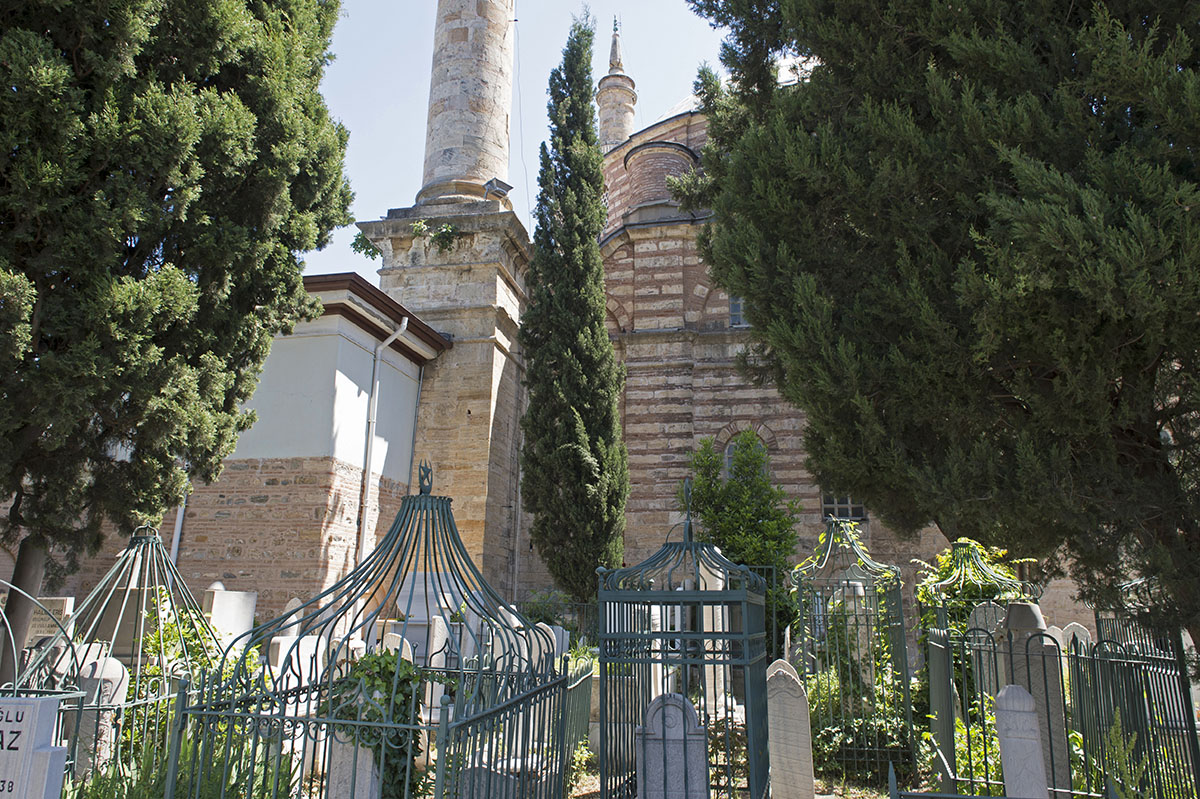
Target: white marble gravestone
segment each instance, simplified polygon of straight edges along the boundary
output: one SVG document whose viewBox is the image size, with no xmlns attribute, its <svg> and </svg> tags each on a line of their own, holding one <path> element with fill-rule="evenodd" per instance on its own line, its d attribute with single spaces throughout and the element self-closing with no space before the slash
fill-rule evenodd
<svg viewBox="0 0 1200 799">
<path fill-rule="evenodd" d="M 1066 651 L 1066 640 L 1063 629 L 1057 626 L 1052 625 L 1046 628 L 1045 633 L 1048 636 L 1053 639 L 1061 651 Z"/>
<path fill-rule="evenodd" d="M 431 621 L 429 651 L 427 666 L 432 669 L 446 669 L 451 650 L 449 626 L 440 616 L 435 616 Z M 423 722 L 436 727 L 440 717 L 441 699 L 445 691 L 445 684 L 429 678 L 426 682 L 424 703 L 421 710 Z M 428 746 L 423 750 L 428 756 Z"/>
<path fill-rule="evenodd" d="M 968 630 L 976 630 L 988 633 L 994 637 L 998 635 L 1006 614 L 1006 608 L 992 601 L 985 601 L 975 606 L 968 615 L 967 624 Z"/>
<path fill-rule="evenodd" d="M 16 799 L 58 799 L 62 790 L 67 754 L 67 748 L 54 746 L 54 731 L 59 702 L 57 697 L 0 697 L 0 796 Z"/>
<path fill-rule="evenodd" d="M 414 662 L 413 649 L 409 641 L 403 636 L 399 634 L 389 632 L 384 635 L 381 644 L 381 648 L 386 651 L 398 651 L 400 659 L 410 662 Z"/>
<path fill-rule="evenodd" d="M 1006 616 L 1006 608 L 992 601 L 985 601 L 975 606 L 967 617 L 967 627 L 964 638 L 970 650 L 974 673 L 977 677 L 979 688 L 994 698 L 1006 681 L 1006 661 L 999 653 L 1003 623 Z"/>
<path fill-rule="evenodd" d="M 381 776 L 374 752 L 370 748 L 359 745 L 348 737 L 335 731 L 332 733 L 328 763 L 328 799 L 378 799 L 381 794 Z"/>
<path fill-rule="evenodd" d="M 555 642 L 555 647 L 554 654 L 556 662 L 561 661 L 562 657 L 570 650 L 570 634 L 565 628 L 554 624 L 551 629 L 553 633 Z"/>
<path fill-rule="evenodd" d="M 129 681 L 129 671 L 120 660 L 109 657 L 87 662 L 80 671 L 80 687 L 84 694 L 84 710 L 72 715 L 78 718 L 78 742 L 76 774 L 89 775 L 95 771 L 102 771 L 111 760 L 115 749 L 117 707 L 127 700 Z"/>
<path fill-rule="evenodd" d="M 227 644 L 254 627 L 254 616 L 256 609 L 258 594 L 252 591 L 232 591 L 224 589 L 224 585 L 218 582 L 211 585 L 204 593 L 202 599 L 202 609 L 212 626 Z"/>
<path fill-rule="evenodd" d="M 1026 687 L 1032 697 L 1039 721 L 1044 760 L 1050 788 L 1069 791 L 1071 785 L 1069 751 L 1063 696 L 1063 679 L 1061 650 L 1053 639 L 1046 637 L 1046 626 L 1037 603 L 1014 602 L 1009 604 L 1005 622 L 1004 657 L 1011 658 L 1012 670 L 1009 681 L 1013 684 Z"/>
<path fill-rule="evenodd" d="M 644 726 L 635 727 L 635 746 L 637 794 L 639 799 L 708 799 L 709 793 L 706 731 L 700 725 L 695 709 L 684 695 L 669 693 L 656 697 L 647 708 Z"/>
<path fill-rule="evenodd" d="M 809 707 L 803 684 L 794 668 L 785 660 L 775 660 L 767 669 L 768 744 L 771 792 L 772 799 L 813 799 L 815 795 Z"/>
<path fill-rule="evenodd" d="M 540 621 L 529 634 L 531 667 L 542 670 L 548 669 L 555 664 L 555 658 L 556 638 L 552 626 Z"/>
<path fill-rule="evenodd" d="M 1007 685 L 998 694 L 995 704 L 996 732 L 999 740 L 1005 789 L 1005 795 L 1014 799 L 1048 799 L 1046 766 L 1043 754 L 1042 741 L 1034 699 L 1030 693 L 1019 685 Z"/>
<path fill-rule="evenodd" d="M 292 636 L 278 635 L 271 639 L 268 649 L 268 659 L 274 679 L 280 682 L 281 687 L 292 688 L 315 683 L 319 680 L 325 665 L 324 658 L 328 656 L 325 647 L 326 639 L 319 635 Z"/>
<path fill-rule="evenodd" d="M 1063 635 L 1067 648 L 1070 648 L 1072 642 L 1076 641 L 1085 646 L 1090 645 L 1092 641 L 1092 637 L 1090 631 L 1084 626 L 1076 622 L 1072 622 L 1063 627 Z"/>
<path fill-rule="evenodd" d="M 705 690 L 704 712 L 722 717 L 731 710 L 734 703 L 732 693 L 727 690 L 729 654 L 727 650 L 729 643 L 727 633 L 730 629 L 727 604 L 704 604 L 701 612 L 703 631 L 707 639 L 704 643 L 707 653 L 702 667 Z M 699 572 L 699 591 L 722 592 L 725 588 L 725 576 L 712 568 L 707 562 L 701 561 Z M 652 685 L 652 690 L 662 690 L 662 682 Z"/>
</svg>

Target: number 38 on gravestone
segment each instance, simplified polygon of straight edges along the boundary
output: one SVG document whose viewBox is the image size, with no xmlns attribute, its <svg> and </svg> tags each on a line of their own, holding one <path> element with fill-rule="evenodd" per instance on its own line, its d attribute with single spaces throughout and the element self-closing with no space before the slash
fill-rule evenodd
<svg viewBox="0 0 1200 799">
<path fill-rule="evenodd" d="M 60 699 L 53 697 L 2 697 L 0 701 L 0 798 L 57 799 L 61 792 L 68 749 L 53 745 L 54 731 Z"/>
</svg>

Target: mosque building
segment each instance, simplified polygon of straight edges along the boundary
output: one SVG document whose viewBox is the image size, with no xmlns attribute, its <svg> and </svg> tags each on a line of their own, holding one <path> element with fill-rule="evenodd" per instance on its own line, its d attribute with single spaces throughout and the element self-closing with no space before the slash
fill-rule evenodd
<svg viewBox="0 0 1200 799">
<path fill-rule="evenodd" d="M 161 534 L 194 592 L 217 580 L 231 590 L 258 591 L 258 618 L 270 618 L 292 598 L 309 599 L 344 575 L 382 537 L 413 482 L 414 465 L 427 460 L 433 467 L 434 493 L 453 497 L 455 519 L 465 545 L 487 580 L 506 598 L 521 599 L 552 584 L 528 538 L 528 520 L 521 509 L 519 464 L 524 360 L 516 335 L 526 300 L 525 275 L 532 252 L 530 237 L 507 198 L 515 0 L 438 0 L 423 176 L 414 203 L 357 225 L 382 254 L 379 289 L 354 274 L 308 276 L 305 287 L 324 302 L 324 315 L 276 341 L 251 404 L 259 418 L 241 437 L 218 482 L 196 486 L 185 505 L 165 517 Z M 633 564 L 656 550 L 681 518 L 674 499 L 692 451 L 708 436 L 722 449 L 738 431 L 754 430 L 771 457 L 772 480 L 803 505 L 798 558 L 810 553 L 827 514 L 862 519 L 873 556 L 903 567 L 911 587 L 914 557 L 927 560 L 948 544 L 935 529 L 904 542 L 869 517 L 858 502 L 824 493 L 804 467 L 803 413 L 737 371 L 736 356 L 750 341 L 739 301 L 713 284 L 694 241 L 707 215 L 683 211 L 671 196 L 666 179 L 697 167 L 707 122 L 690 99 L 642 130 L 634 130 L 636 80 L 624 71 L 619 33 L 613 32 L 608 73 L 600 78 L 596 95 L 609 216 L 600 243 L 604 259 L 609 333 L 628 374 L 621 407 L 631 483 L 625 539 L 626 560 Z M 68 581 L 65 592 L 82 597 L 111 564 L 122 537 L 111 534 L 109 546 Z"/>
</svg>

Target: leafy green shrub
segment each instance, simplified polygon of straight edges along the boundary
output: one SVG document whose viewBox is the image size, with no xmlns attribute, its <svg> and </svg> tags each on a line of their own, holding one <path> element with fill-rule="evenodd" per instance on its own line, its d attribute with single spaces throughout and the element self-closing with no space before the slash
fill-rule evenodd
<svg viewBox="0 0 1200 799">
<path fill-rule="evenodd" d="M 978 555 L 981 567 L 956 555 L 954 545 L 935 556 L 933 564 L 918 560 L 913 561 L 923 567 L 916 585 L 916 597 L 920 606 L 920 629 L 922 633 L 939 625 L 937 615 L 938 607 L 946 608 L 949 629 L 959 633 L 965 632 L 967 618 L 974 607 L 982 602 L 995 601 L 1002 604 L 1007 600 L 1021 599 L 1016 569 L 1019 564 L 1033 562 L 1029 559 L 1011 559 L 1005 549 L 985 546 L 964 536 L 954 543 L 970 545 Z"/>
<path fill-rule="evenodd" d="M 298 786 L 297 772 L 291 755 L 262 746 L 247 759 L 247 737 L 237 733 L 228 749 L 222 745 L 198 750 L 199 743 L 185 736 L 181 742 L 175 795 L 195 799 L 225 799 L 244 796 L 271 796 L 276 789 L 279 796 L 292 796 Z M 69 785 L 64 790 L 63 799 L 161 799 L 165 795 L 170 759 L 146 752 L 140 762 L 132 767 L 115 760 L 103 771 L 93 775 L 90 779 Z"/>
<path fill-rule="evenodd" d="M 571 756 L 570 761 L 567 765 L 566 786 L 566 795 L 571 796 L 585 775 L 596 773 L 599 761 L 597 755 L 590 750 L 587 740 L 583 740 L 578 743 Z"/>
<path fill-rule="evenodd" d="M 884 630 L 874 627 L 863 651 L 859 649 L 857 620 L 853 610 L 840 600 L 828 603 L 824 638 L 817 646 L 815 652 L 823 668 L 808 678 L 806 687 L 813 729 L 813 760 L 816 773 L 878 786 L 886 785 L 889 763 L 894 764 L 899 779 L 907 783 L 914 777 L 911 730 L 907 710 L 903 703 L 906 676 L 897 672 L 893 665 L 890 639 Z"/>
<path fill-rule="evenodd" d="M 704 439 L 690 457 L 693 481 L 690 499 L 692 516 L 699 524 L 699 538 L 718 546 L 725 557 L 737 564 L 774 568 L 777 580 L 767 588 L 766 603 L 768 633 L 773 627 L 781 633 L 768 643 L 768 657 L 782 657 L 781 645 L 782 633 L 797 619 L 797 605 L 785 577 L 790 571 L 797 540 L 795 529 L 801 507 L 779 487 L 771 483 L 769 454 L 753 431 L 744 431 L 733 438 L 732 460 L 727 475 L 723 475 L 724 455 L 717 450 L 711 437 Z M 681 510 L 686 508 L 685 488 L 681 486 L 676 499 Z"/>
<path fill-rule="evenodd" d="M 433 774 L 417 766 L 417 761 L 422 753 L 419 713 L 424 672 L 392 650 L 370 652 L 353 661 L 346 673 L 332 683 L 330 695 L 320 706 L 321 715 L 351 723 L 333 723 L 331 733 L 373 751 L 381 778 L 381 799 L 404 799 L 407 789 L 411 796 L 421 796 L 428 792 Z"/>
</svg>

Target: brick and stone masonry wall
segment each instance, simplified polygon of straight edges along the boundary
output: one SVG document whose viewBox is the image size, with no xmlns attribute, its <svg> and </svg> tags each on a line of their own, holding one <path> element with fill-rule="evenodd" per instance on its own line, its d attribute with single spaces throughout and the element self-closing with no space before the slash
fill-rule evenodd
<svg viewBox="0 0 1200 799">
<path fill-rule="evenodd" d="M 292 596 L 307 601 L 338 580 L 353 567 L 357 518 L 362 469 L 328 457 L 227 461 L 220 480 L 210 485 L 197 485 L 188 500 L 177 566 L 197 600 L 207 586 L 218 579 L 230 590 L 258 591 L 257 618 L 263 622 L 278 614 Z M 82 599 L 108 571 L 128 539 L 110 529 L 103 549 L 68 580 L 62 591 Z M 375 477 L 368 509 L 368 521 L 378 541 L 391 525 L 407 489 L 404 484 Z M 169 549 L 177 512 L 168 511 L 160 529 L 165 546 Z"/>
</svg>

